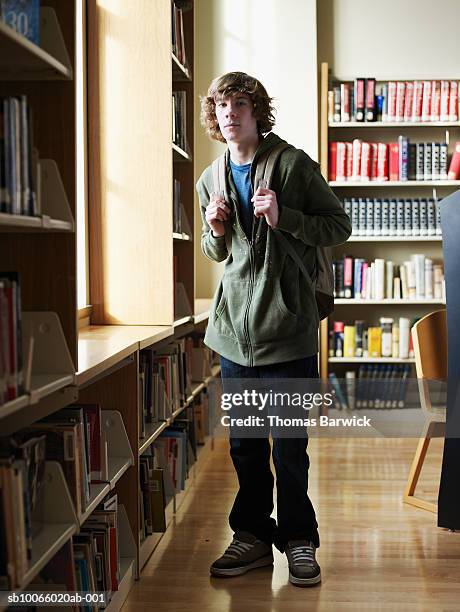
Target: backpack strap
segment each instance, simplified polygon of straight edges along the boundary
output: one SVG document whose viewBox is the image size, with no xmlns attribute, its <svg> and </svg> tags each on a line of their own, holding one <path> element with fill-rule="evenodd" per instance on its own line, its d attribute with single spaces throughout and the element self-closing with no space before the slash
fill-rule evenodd
<svg viewBox="0 0 460 612">
<path fill-rule="evenodd" d="M 267 187 L 271 189 L 271 184 L 273 177 L 275 167 L 282 152 L 291 146 L 285 142 L 281 142 L 276 145 L 259 158 L 256 168 L 254 185 L 256 189 L 259 180 L 263 178 L 267 183 Z"/>
<path fill-rule="evenodd" d="M 228 202 L 229 200 L 227 187 L 226 174 L 226 155 L 225 153 L 212 162 L 212 170 L 214 187 L 214 191 L 218 193 L 223 193 L 225 201 Z"/>
</svg>

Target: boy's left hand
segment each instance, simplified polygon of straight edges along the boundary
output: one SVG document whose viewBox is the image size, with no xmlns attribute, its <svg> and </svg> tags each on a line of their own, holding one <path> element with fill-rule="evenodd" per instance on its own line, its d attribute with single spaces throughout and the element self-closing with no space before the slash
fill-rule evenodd
<svg viewBox="0 0 460 612">
<path fill-rule="evenodd" d="M 276 228 L 278 222 L 279 212 L 276 194 L 273 190 L 259 187 L 255 193 L 251 200 L 254 205 L 254 215 L 257 217 L 261 217 L 265 216 L 266 221 L 271 228 Z"/>
</svg>

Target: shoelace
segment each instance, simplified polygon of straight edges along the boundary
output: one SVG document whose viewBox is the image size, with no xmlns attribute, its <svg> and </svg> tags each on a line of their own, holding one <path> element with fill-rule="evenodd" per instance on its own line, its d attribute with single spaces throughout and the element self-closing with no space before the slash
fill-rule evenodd
<svg viewBox="0 0 460 612">
<path fill-rule="evenodd" d="M 251 544 L 241 541 L 236 538 L 234 538 L 224 554 L 224 556 L 236 559 L 243 554 L 252 548 Z"/>
<path fill-rule="evenodd" d="M 298 545 L 290 549 L 294 563 L 298 565 L 312 565 L 315 563 L 314 550 L 311 545 Z"/>
</svg>

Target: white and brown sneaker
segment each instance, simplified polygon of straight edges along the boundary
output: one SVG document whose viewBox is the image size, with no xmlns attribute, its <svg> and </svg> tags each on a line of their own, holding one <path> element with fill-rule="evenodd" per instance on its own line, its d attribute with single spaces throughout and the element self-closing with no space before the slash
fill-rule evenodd
<svg viewBox="0 0 460 612">
<path fill-rule="evenodd" d="M 312 542 L 305 540 L 296 540 L 294 541 L 289 541 L 285 551 L 288 559 L 289 567 L 289 581 L 296 586 L 307 587 L 317 584 L 321 581 L 321 576 L 320 567 L 317 562 L 315 556 L 316 548 Z"/>
<path fill-rule="evenodd" d="M 274 560 L 271 546 L 260 540 L 248 532 L 239 531 L 236 532 L 232 541 L 222 556 L 213 563 L 210 568 L 211 575 L 221 577 L 228 577 L 237 576 L 245 573 L 250 570 L 270 565 L 272 565 Z"/>
</svg>

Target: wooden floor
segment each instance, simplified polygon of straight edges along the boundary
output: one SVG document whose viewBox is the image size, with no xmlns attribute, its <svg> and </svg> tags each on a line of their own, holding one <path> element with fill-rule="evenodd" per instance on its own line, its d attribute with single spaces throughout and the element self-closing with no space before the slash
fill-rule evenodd
<svg viewBox="0 0 460 612">
<path fill-rule="evenodd" d="M 307 589 L 296 588 L 288 583 L 286 557 L 276 551 L 274 568 L 263 568 L 232 579 L 209 578 L 209 565 L 227 547 L 231 534 L 226 520 L 235 494 L 236 480 L 228 454 L 228 442 L 218 440 L 174 520 L 128 597 L 122 612 L 145 610 L 184 612 L 215 612 L 356 611 L 361 610 L 460 611 L 460 534 L 436 528 L 436 515 L 403 504 L 401 498 L 408 470 L 416 445 L 416 440 L 356 439 L 312 439 L 308 448 L 311 460 L 310 491 L 317 513 L 322 544 L 317 554 L 322 570 L 322 585 Z M 417 492 L 426 499 L 436 499 L 442 448 L 440 440 L 433 440 Z"/>
</svg>

